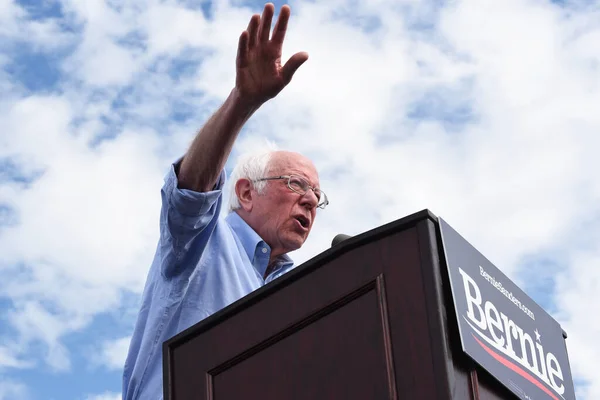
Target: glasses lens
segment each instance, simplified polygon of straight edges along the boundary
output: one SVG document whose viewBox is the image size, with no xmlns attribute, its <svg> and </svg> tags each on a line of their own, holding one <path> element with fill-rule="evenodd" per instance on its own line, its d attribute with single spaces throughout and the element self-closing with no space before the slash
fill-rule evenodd
<svg viewBox="0 0 600 400">
<path fill-rule="evenodd" d="M 310 188 L 308 181 L 301 177 L 297 176 L 290 176 L 289 181 L 289 187 L 294 191 L 300 194 L 304 195 Z M 321 208 L 325 208 L 328 203 L 326 195 L 318 188 L 314 188 L 313 190 L 317 198 L 318 202 L 317 207 Z"/>
<path fill-rule="evenodd" d="M 322 194 L 322 192 L 320 191 L 321 190 L 316 188 L 314 189 L 313 190 L 316 196 L 319 201 L 319 203 L 321 202 Z"/>
<path fill-rule="evenodd" d="M 295 176 L 291 176 L 289 180 L 289 185 L 291 189 L 301 194 L 305 194 L 308 189 L 308 185 L 309 186 L 307 181 L 299 177 Z"/>
</svg>

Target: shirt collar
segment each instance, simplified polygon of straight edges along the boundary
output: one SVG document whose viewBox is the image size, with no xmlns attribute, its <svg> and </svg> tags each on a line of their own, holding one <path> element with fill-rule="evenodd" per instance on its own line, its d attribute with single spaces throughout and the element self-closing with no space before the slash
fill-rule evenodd
<svg viewBox="0 0 600 400">
<path fill-rule="evenodd" d="M 224 218 L 237 235 L 249 259 L 258 270 L 261 276 L 264 276 L 270 256 L 270 246 L 241 218 L 237 212 L 232 211 Z M 286 254 L 279 256 L 278 258 L 274 270 L 286 264 L 293 264 L 292 259 Z M 266 263 L 255 263 L 255 259 L 258 255 L 262 258 L 266 258 Z M 262 253 L 262 248 L 267 249 L 267 253 Z"/>
</svg>

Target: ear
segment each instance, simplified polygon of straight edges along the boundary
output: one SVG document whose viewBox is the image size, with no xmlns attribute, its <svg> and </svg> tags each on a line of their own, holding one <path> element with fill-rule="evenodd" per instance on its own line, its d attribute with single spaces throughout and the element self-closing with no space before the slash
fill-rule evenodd
<svg viewBox="0 0 600 400">
<path fill-rule="evenodd" d="M 241 178 L 236 182 L 235 187 L 235 192 L 239 201 L 241 208 L 247 212 L 251 212 L 253 204 L 252 201 L 253 200 L 252 191 L 253 187 L 249 179 Z"/>
</svg>

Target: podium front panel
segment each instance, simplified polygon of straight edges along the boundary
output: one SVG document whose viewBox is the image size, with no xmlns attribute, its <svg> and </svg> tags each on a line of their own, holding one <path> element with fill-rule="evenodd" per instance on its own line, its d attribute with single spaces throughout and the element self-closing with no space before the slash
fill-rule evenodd
<svg viewBox="0 0 600 400">
<path fill-rule="evenodd" d="M 309 316 L 295 325 L 258 344 L 233 360 L 229 360 L 209 372 L 211 378 L 208 383 L 215 399 L 269 398 L 278 399 L 353 398 L 379 399 L 388 397 L 386 349 L 380 310 L 380 295 L 374 282 Z M 344 385 L 331 385 L 331 382 L 344 382 Z M 298 374 L 302 374 L 302 379 L 297 379 Z M 341 330 L 343 335 L 335 334 Z"/>
</svg>

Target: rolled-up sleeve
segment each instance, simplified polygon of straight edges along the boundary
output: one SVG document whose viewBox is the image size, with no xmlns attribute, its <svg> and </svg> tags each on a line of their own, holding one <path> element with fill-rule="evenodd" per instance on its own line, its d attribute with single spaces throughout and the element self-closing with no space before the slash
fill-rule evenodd
<svg viewBox="0 0 600 400">
<path fill-rule="evenodd" d="M 226 179 L 225 171 L 221 172 L 213 190 L 206 192 L 198 192 L 191 190 L 178 188 L 178 182 L 175 163 L 171 167 L 167 175 L 161 192 L 162 198 L 162 203 L 160 227 L 160 235 L 161 269 L 164 276 L 168 278 L 188 268 L 193 268 L 197 263 L 216 225 L 222 205 L 222 192 Z"/>
</svg>

